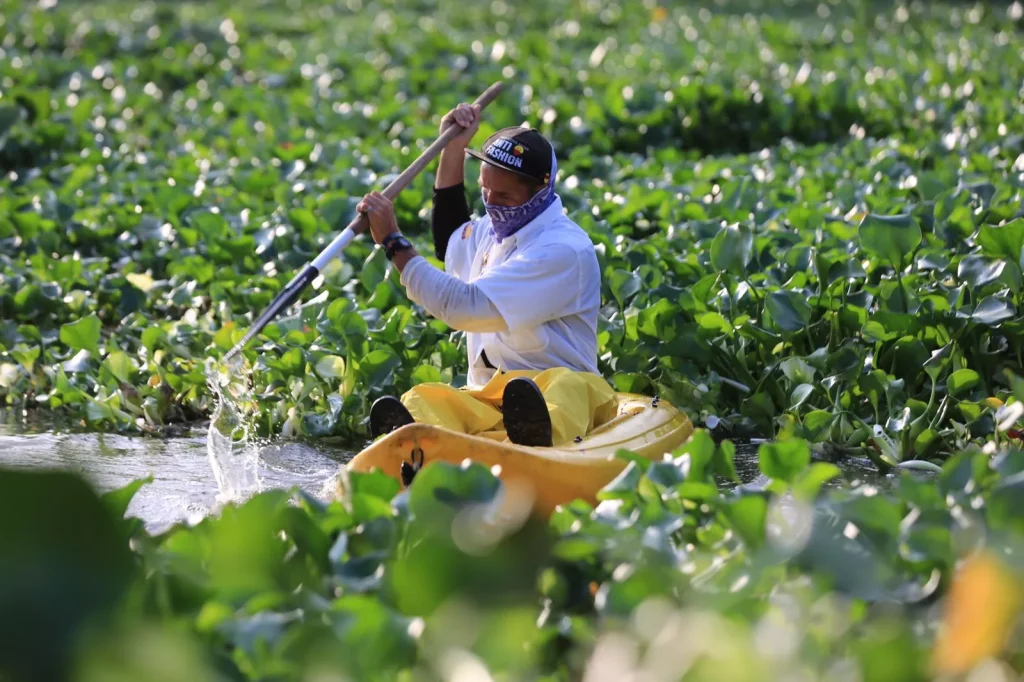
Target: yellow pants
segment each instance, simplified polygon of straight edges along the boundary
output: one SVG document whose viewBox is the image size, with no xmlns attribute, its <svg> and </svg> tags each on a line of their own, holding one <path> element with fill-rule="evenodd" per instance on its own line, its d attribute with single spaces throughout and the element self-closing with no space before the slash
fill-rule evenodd
<svg viewBox="0 0 1024 682">
<path fill-rule="evenodd" d="M 562 368 L 554 368 L 542 371 L 526 370 L 499 372 L 483 387 L 476 389 L 458 389 L 442 383 L 425 383 L 417 385 L 403 395 L 401 400 L 416 422 L 436 425 L 458 432 L 486 437 L 501 441 L 506 439 L 501 408 L 504 389 L 507 383 L 516 377 L 528 377 L 535 382 L 545 398 L 552 423 L 553 446 L 571 443 L 577 437 L 585 436 L 594 428 L 610 420 L 616 415 L 617 407 L 615 391 L 601 376 Z"/>
</svg>

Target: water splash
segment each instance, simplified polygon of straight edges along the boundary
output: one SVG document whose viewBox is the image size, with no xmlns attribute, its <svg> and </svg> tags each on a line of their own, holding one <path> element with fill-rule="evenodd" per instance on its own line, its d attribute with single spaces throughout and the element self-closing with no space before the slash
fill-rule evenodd
<svg viewBox="0 0 1024 682">
<path fill-rule="evenodd" d="M 206 364 L 207 384 L 216 397 L 216 406 L 211 417 L 207 440 L 208 457 L 219 491 L 217 499 L 219 503 L 242 500 L 262 490 L 262 482 L 258 470 L 260 454 L 258 445 L 250 436 L 257 411 L 257 405 L 252 389 L 250 368 L 246 367 L 244 357 L 237 355 L 230 360 L 218 362 L 210 358 Z"/>
</svg>

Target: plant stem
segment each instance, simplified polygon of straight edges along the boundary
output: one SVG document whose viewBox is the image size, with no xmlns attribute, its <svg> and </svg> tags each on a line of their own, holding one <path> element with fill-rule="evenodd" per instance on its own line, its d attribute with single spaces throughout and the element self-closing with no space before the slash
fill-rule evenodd
<svg viewBox="0 0 1024 682">
<path fill-rule="evenodd" d="M 896 274 L 898 286 L 905 313 L 909 313 L 909 302 L 907 294 L 904 287 L 901 270 L 897 270 Z"/>
<path fill-rule="evenodd" d="M 743 280 L 748 286 L 752 294 L 757 302 L 758 307 L 760 307 L 762 303 L 762 299 L 757 293 L 756 289 L 749 280 L 750 279 L 745 276 Z"/>
</svg>

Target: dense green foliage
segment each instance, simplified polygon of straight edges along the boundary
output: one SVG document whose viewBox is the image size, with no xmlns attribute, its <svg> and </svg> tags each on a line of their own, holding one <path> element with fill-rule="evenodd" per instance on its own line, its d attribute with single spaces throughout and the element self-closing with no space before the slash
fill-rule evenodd
<svg viewBox="0 0 1024 682">
<path fill-rule="evenodd" d="M 716 483 L 731 476 L 733 448 L 702 431 L 665 461 L 634 460 L 603 493 L 596 509 L 579 501 L 556 512 L 548 524 L 524 517 L 516 495 L 481 465 L 434 464 L 422 470 L 408 490 L 380 473 L 341 479 L 341 497 L 326 505 L 301 493 L 267 492 L 199 523 L 152 535 L 136 519 L 121 519 L 137 484 L 99 498 L 70 474 L 0 473 L 0 556 L 21 555 L 23 564 L 0 563 L 0 679 L 6 670 L 17 680 L 486 680 L 699 680 L 856 679 L 868 682 L 930 680 L 933 670 L 953 673 L 994 652 L 1019 671 L 1024 665 L 1024 642 L 1018 633 L 1004 650 L 1005 624 L 1020 599 L 1024 452 L 966 452 L 948 461 L 938 478 L 920 479 L 905 472 L 885 496 L 874 485 L 817 492 L 838 470 L 831 464 L 811 462 L 809 446 L 798 439 L 760 447 L 761 468 L 773 478 L 763 489 L 720 489 Z M 979 573 L 985 584 L 960 584 L 955 563 L 968 552 L 999 570 Z M 948 619 L 953 639 L 936 622 L 966 606 L 966 619 Z M 32 565 L 34 580 L 11 569 Z"/>
<path fill-rule="evenodd" d="M 688 411 L 700 430 L 665 462 L 635 461 L 603 491 L 597 509 L 577 501 L 545 521 L 523 519 L 513 492 L 482 467 L 427 466 L 408 491 L 382 475 L 343 477 L 341 498 L 326 505 L 301 493 L 269 492 L 201 521 L 155 534 L 124 514 L 135 487 L 98 497 L 71 475 L 0 473 L 0 679 L 464 680 L 468 679 L 705 680 L 817 679 L 903 682 L 987 665 L 978 680 L 1024 669 L 1019 583 L 1024 575 L 1024 454 L 1014 446 L 1023 413 L 1024 253 L 1024 38 L 1021 5 L 713 2 L 704 7 L 604 0 L 418 2 L 88 3 L 0 0 L 0 397 L 7 405 L 62 412 L 89 428 L 155 433 L 210 416 L 213 401 L 203 363 L 223 356 L 280 288 L 351 219 L 356 201 L 407 165 L 436 135 L 441 114 L 502 78 L 510 87 L 486 112 L 478 141 L 498 127 L 528 121 L 552 137 L 560 158 L 562 199 L 596 242 L 604 274 L 600 369 L 621 390 L 655 393 Z M 330 267 L 299 309 L 270 327 L 246 351 L 264 434 L 358 437 L 371 400 L 423 381 L 465 382 L 464 340 L 410 303 L 381 253 L 361 239 Z M 401 226 L 427 252 L 431 170 L 396 201 Z M 838 469 L 810 456 L 813 450 L 871 457 L 885 485 L 830 486 Z M 732 437 L 771 436 L 758 453 L 766 487 L 733 487 Z"/>
<path fill-rule="evenodd" d="M 1017 129 L 1024 72 L 1019 6 L 876 6 L 840 3 L 759 10 L 722 2 L 700 9 L 633 8 L 606 2 L 558 0 L 514 9 L 504 2 L 408 7 L 383 3 L 230 5 L 6 4 L 0 71 L 0 309 L 0 396 L 10 404 L 67 410 L 93 428 L 147 430 L 208 415 L 212 404 L 201 363 L 229 348 L 278 290 L 352 217 L 355 201 L 409 163 L 435 135 L 440 114 L 501 78 L 511 86 L 487 111 L 478 141 L 495 128 L 528 120 L 553 138 L 560 157 L 562 198 L 598 245 L 604 274 L 600 369 L 619 389 L 661 394 L 717 434 L 775 436 L 782 430 L 841 446 L 867 446 L 882 467 L 903 459 L 939 458 L 997 430 L 1009 370 L 1021 368 L 1024 138 Z M 424 380 L 464 381 L 462 337 L 411 304 L 380 252 L 363 239 L 344 254 L 307 295 L 305 311 L 270 327 L 245 352 L 255 372 L 263 433 L 358 436 L 370 401 Z M 431 169 L 396 201 L 401 225 L 427 252 Z"/>
</svg>

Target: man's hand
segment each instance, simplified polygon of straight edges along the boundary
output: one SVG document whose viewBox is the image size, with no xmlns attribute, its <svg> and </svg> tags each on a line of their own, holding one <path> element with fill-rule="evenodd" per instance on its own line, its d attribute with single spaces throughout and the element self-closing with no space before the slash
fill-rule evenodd
<svg viewBox="0 0 1024 682">
<path fill-rule="evenodd" d="M 369 221 L 371 235 L 376 244 L 380 244 L 388 235 L 399 231 L 392 202 L 380 192 L 374 191 L 364 196 L 363 200 L 357 205 L 357 211 L 366 214 Z"/>
<path fill-rule="evenodd" d="M 457 124 L 463 126 L 466 130 L 450 142 L 448 147 L 463 151 L 468 147 L 473 137 L 478 130 L 480 122 L 480 106 L 460 103 L 457 107 L 448 112 L 441 120 L 439 131 L 441 135 L 450 127 Z"/>
<path fill-rule="evenodd" d="M 466 129 L 457 136 L 442 150 L 435 180 L 435 188 L 440 189 L 464 183 L 464 175 L 465 151 L 473 137 L 478 130 L 480 122 L 480 106 L 461 103 L 442 118 L 439 131 L 443 135 L 446 130 L 454 125 L 461 125 Z"/>
</svg>

